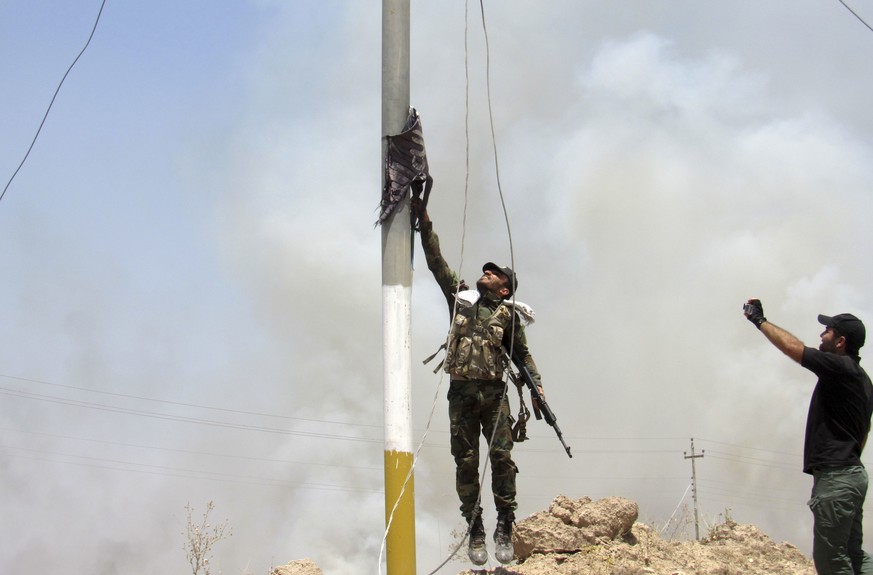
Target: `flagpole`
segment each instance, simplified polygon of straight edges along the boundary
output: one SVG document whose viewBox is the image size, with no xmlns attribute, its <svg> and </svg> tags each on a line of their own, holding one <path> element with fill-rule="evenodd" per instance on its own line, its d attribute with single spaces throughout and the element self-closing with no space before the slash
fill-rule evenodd
<svg viewBox="0 0 873 575">
<path fill-rule="evenodd" d="M 409 201 L 407 196 L 382 225 L 383 357 L 384 399 L 384 432 L 385 436 L 384 459 L 386 524 L 388 528 L 386 540 L 387 575 L 407 575 L 415 573 L 415 536 L 414 481 L 411 473 L 413 456 L 411 409 L 411 363 L 410 359 L 412 256 L 412 242 Z M 402 132 L 409 114 L 410 102 L 409 76 L 410 0 L 382 0 L 382 164 L 384 168 L 387 151 L 385 136 L 396 135 Z"/>
</svg>

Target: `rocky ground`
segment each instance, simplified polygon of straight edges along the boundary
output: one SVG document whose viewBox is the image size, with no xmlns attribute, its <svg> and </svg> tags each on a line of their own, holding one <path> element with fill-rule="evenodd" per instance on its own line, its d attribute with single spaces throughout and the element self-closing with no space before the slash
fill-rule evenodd
<svg viewBox="0 0 873 575">
<path fill-rule="evenodd" d="M 754 526 L 737 524 L 729 519 L 714 528 L 701 541 L 675 541 L 661 539 L 656 530 L 637 521 L 639 508 L 635 502 L 615 496 L 592 502 L 589 498 L 574 499 L 558 496 L 547 509 L 518 522 L 513 537 L 517 560 L 512 565 L 490 569 L 464 571 L 458 575 L 771 575 L 816 575 L 812 562 L 791 544 L 775 542 Z M 300 560 L 275 568 L 272 575 L 321 575 L 322 571 L 311 560 Z"/>
</svg>

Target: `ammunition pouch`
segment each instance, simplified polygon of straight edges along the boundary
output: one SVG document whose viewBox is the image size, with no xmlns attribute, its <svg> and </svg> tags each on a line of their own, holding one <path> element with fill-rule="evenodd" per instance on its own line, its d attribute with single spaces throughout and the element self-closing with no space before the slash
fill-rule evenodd
<svg viewBox="0 0 873 575">
<path fill-rule="evenodd" d="M 501 349 L 506 326 L 513 320 L 509 307 L 501 304 L 488 318 L 478 318 L 479 306 L 475 305 L 467 308 L 458 308 L 447 339 L 444 370 L 453 376 L 469 379 L 492 380 L 502 379 L 506 361 Z"/>
</svg>

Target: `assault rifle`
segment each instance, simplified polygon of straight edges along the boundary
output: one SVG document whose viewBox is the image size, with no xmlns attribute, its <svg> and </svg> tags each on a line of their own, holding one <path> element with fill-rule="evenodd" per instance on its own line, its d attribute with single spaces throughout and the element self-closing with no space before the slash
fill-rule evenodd
<svg viewBox="0 0 873 575">
<path fill-rule="evenodd" d="M 562 433 L 556 421 L 556 417 L 546 401 L 544 396 L 533 379 L 522 358 L 513 355 L 511 358 L 513 363 L 518 370 L 516 374 L 509 365 L 506 370 L 510 378 L 520 390 L 523 383 L 529 388 L 531 395 L 532 405 L 536 419 L 540 420 L 544 418 L 547 424 L 554 428 L 558 438 L 567 453 L 568 457 L 572 458 L 571 448 L 566 443 L 563 438 Z M 508 357 L 509 355 L 504 348 L 504 352 Z"/>
</svg>

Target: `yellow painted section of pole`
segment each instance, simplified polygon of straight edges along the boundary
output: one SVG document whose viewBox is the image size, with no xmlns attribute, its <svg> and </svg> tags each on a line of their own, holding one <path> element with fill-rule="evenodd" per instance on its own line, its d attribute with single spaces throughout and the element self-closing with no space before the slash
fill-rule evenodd
<svg viewBox="0 0 873 575">
<path fill-rule="evenodd" d="M 393 575 L 416 575 L 414 489 L 414 479 L 411 475 L 404 489 L 404 483 L 412 467 L 413 453 L 393 451 L 385 451 L 385 481 L 386 525 L 390 522 L 386 543 L 387 573 Z"/>
</svg>

